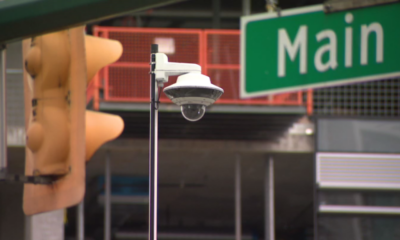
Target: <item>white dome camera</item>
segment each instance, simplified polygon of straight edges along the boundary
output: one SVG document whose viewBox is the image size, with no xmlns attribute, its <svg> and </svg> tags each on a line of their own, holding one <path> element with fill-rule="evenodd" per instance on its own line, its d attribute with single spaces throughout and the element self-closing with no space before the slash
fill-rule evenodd
<svg viewBox="0 0 400 240">
<path fill-rule="evenodd" d="M 154 71 L 155 75 L 155 79 L 159 82 L 159 86 L 168 81 L 169 76 L 181 75 L 178 78 L 176 83 L 164 89 L 164 93 L 176 104 L 181 107 L 181 111 L 184 118 L 190 121 L 198 121 L 204 116 L 206 107 L 214 103 L 223 93 L 223 89 L 212 84 L 209 77 L 201 74 L 201 67 L 197 64 L 168 62 L 168 57 L 163 53 L 156 53 L 156 66 Z"/>
<path fill-rule="evenodd" d="M 179 76 L 176 83 L 172 85 L 165 88 L 164 93 L 176 104 L 181 107 L 181 111 L 184 118 L 190 121 L 198 121 L 204 116 L 206 107 L 214 103 L 223 93 L 223 89 L 212 84 L 209 77 L 199 73 L 195 72 L 196 73 L 189 73 Z"/>
</svg>

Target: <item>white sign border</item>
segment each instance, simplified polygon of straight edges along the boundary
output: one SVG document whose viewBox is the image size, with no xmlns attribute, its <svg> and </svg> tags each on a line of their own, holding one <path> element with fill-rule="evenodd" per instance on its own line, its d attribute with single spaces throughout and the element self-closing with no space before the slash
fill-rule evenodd
<svg viewBox="0 0 400 240">
<path fill-rule="evenodd" d="M 313 88 L 317 88 L 337 86 L 342 85 L 360 82 L 364 82 L 378 80 L 388 79 L 398 77 L 400 77 L 400 71 L 396 72 L 366 76 L 354 78 L 339 79 L 332 82 L 319 83 L 313 84 L 309 84 L 298 86 L 292 87 L 280 88 L 276 90 L 265 90 L 249 93 L 245 91 L 245 39 L 246 27 L 249 22 L 274 18 L 282 17 L 307 13 L 323 11 L 324 7 L 322 4 L 308 7 L 298 8 L 289 10 L 281 11 L 279 16 L 277 12 L 268 13 L 256 14 L 249 16 L 241 16 L 240 49 L 240 98 L 261 97 L 270 95 L 275 94 L 291 92 Z"/>
</svg>

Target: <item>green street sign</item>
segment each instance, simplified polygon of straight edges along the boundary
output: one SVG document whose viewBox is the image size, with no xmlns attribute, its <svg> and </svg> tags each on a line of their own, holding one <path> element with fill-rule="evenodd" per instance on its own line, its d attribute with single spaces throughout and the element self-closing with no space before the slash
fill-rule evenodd
<svg viewBox="0 0 400 240">
<path fill-rule="evenodd" d="M 247 16 L 241 18 L 241 98 L 263 96 L 276 93 L 294 91 L 302 89 L 340 85 L 350 83 L 392 78 L 400 76 L 400 3 L 397 3 L 347 11 L 325 14 L 322 5 L 283 11 L 279 17 L 277 13 L 270 13 Z"/>
</svg>

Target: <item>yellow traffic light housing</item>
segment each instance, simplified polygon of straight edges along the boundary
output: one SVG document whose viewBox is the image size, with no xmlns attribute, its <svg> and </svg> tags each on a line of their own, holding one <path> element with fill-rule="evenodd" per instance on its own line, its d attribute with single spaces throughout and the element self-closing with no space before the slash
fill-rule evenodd
<svg viewBox="0 0 400 240">
<path fill-rule="evenodd" d="M 35 38 L 32 42 L 32 51 L 29 51 L 25 63 L 26 69 L 33 79 L 32 112 L 32 120 L 27 132 L 26 144 L 31 151 L 35 159 L 34 166 L 35 170 L 34 175 L 62 175 L 68 173 L 69 163 L 67 160 L 69 153 L 68 151 L 70 142 L 68 116 L 69 109 L 68 104 L 65 98 L 68 94 L 70 59 L 70 49 L 63 47 L 68 45 L 69 38 L 67 30 L 53 34 L 49 34 L 46 38 L 42 37 Z"/>
<path fill-rule="evenodd" d="M 119 136 L 122 131 L 124 126 L 121 118 L 115 115 L 91 111 L 86 111 L 86 160 L 88 161 L 99 147 L 106 142 Z M 120 42 L 113 40 L 90 36 L 85 36 L 86 53 L 87 79 L 88 83 L 92 80 L 94 76 L 101 68 L 118 60 L 122 53 L 122 46 Z"/>
<path fill-rule="evenodd" d="M 24 81 L 25 89 L 25 107 L 27 138 L 25 175 L 30 175 L 51 177 L 54 182 L 50 185 L 41 185 L 25 184 L 23 210 L 28 215 L 63 208 L 77 204 L 83 199 L 85 190 L 85 163 L 102 144 L 119 136 L 123 129 L 123 122 L 120 117 L 108 114 L 86 111 L 86 87 L 88 82 L 100 68 L 117 60 L 122 55 L 122 45 L 116 41 L 85 36 L 83 26 L 35 37 L 31 40 L 24 41 L 25 67 L 29 75 L 25 73 Z"/>
</svg>

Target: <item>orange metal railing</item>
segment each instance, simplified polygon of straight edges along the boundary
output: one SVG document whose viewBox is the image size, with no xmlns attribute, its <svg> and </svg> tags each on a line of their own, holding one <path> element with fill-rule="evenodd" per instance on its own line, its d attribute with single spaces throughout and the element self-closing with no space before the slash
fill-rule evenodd
<svg viewBox="0 0 400 240">
<path fill-rule="evenodd" d="M 88 88 L 88 100 L 93 99 L 93 108 L 98 109 L 100 101 L 137 102 L 149 102 L 149 78 L 149 51 L 150 45 L 158 41 L 163 41 L 167 43 L 169 61 L 176 62 L 196 63 L 201 65 L 203 74 L 209 75 L 213 83 L 223 88 L 225 92 L 216 104 L 280 105 L 306 105 L 309 112 L 312 113 L 312 94 L 311 90 L 307 92 L 307 101 L 303 103 L 303 92 L 288 93 L 248 99 L 240 99 L 239 93 L 240 51 L 240 30 L 203 30 L 181 29 L 136 28 L 116 27 L 94 27 L 94 36 L 119 40 L 122 44 L 124 49 L 123 54 L 118 61 L 106 67 L 98 73 Z M 163 93 L 159 99 L 163 102 L 171 102 Z M 170 81 L 165 86 L 175 83 L 177 77 L 170 77 Z"/>
<path fill-rule="evenodd" d="M 204 73 L 210 77 L 214 84 L 222 87 L 225 91 L 218 103 L 235 104 L 252 104 L 275 105 L 303 105 L 302 92 L 289 93 L 285 94 L 273 95 L 266 97 L 251 98 L 245 100 L 239 98 L 240 60 L 240 30 L 204 30 L 204 34 L 203 34 L 206 52 L 205 62 L 202 65 L 204 69 Z"/>
</svg>

